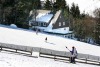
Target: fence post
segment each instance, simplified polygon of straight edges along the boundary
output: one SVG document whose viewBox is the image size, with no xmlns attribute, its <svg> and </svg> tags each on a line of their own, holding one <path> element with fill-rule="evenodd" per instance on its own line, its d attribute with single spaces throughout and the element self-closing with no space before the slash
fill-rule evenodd
<svg viewBox="0 0 100 67">
<path fill-rule="evenodd" d="M 16 52 L 17 54 L 17 50 L 16 48 Z"/>
<path fill-rule="evenodd" d="M 0 47 L 0 50 L 2 50 L 2 44 Z"/>
<path fill-rule="evenodd" d="M 40 47 L 39 54 L 39 58 L 41 53 L 41 49 Z"/>
<path fill-rule="evenodd" d="M 56 58 L 56 56 L 54 56 L 54 61 Z"/>
<path fill-rule="evenodd" d="M 100 66 L 100 57 L 98 58 L 99 64 Z"/>
<path fill-rule="evenodd" d="M 86 59 L 86 64 L 87 62 L 87 57 Z"/>
<path fill-rule="evenodd" d="M 31 54 L 32 56 L 32 51 L 30 52 Z"/>
<path fill-rule="evenodd" d="M 32 47 L 30 54 L 31 53 L 32 56 L 33 49 Z"/>
<path fill-rule="evenodd" d="M 86 59 L 86 64 L 89 58 L 89 54 L 88 57 Z"/>
<path fill-rule="evenodd" d="M 0 45 L 0 49 L 1 51 L 1 47 Z"/>
<path fill-rule="evenodd" d="M 2 46 L 1 49 L 2 51 Z"/>
</svg>

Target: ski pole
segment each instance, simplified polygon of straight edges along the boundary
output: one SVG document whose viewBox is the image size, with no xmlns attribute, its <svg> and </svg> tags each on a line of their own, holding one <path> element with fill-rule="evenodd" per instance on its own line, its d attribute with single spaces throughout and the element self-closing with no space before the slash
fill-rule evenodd
<svg viewBox="0 0 100 67">
<path fill-rule="evenodd" d="M 70 51 L 67 47 L 66 48 Z"/>
</svg>

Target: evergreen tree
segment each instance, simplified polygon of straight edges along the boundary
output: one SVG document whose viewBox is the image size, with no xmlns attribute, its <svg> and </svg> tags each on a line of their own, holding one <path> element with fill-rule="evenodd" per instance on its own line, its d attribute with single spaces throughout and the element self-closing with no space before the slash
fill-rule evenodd
<svg viewBox="0 0 100 67">
<path fill-rule="evenodd" d="M 57 8 L 57 3 L 55 1 L 53 5 L 53 10 L 56 11 L 58 7 Z"/>
<path fill-rule="evenodd" d="M 80 11 L 78 5 L 77 6 L 73 3 L 71 8 L 70 11 L 71 15 L 75 18 L 80 18 Z"/>
<path fill-rule="evenodd" d="M 0 0 L 0 23 L 4 24 L 9 25 L 13 23 L 17 25 L 19 27 L 23 27 L 27 25 L 26 22 L 28 16 L 31 9 L 32 11 L 33 7 L 33 0 L 27 0 L 29 1 L 25 0 Z"/>
<path fill-rule="evenodd" d="M 65 0 L 56 0 L 56 2 L 54 4 L 54 8 L 57 10 L 64 9 L 62 10 L 66 9 L 66 7 L 67 5 Z"/>
<path fill-rule="evenodd" d="M 95 31 L 95 37 L 96 43 L 100 45 L 100 7 L 98 10 L 97 8 L 94 12 L 96 18 L 96 22 Z"/>
<path fill-rule="evenodd" d="M 56 0 L 56 9 L 59 10 L 61 5 L 61 1 L 63 0 Z"/>
<path fill-rule="evenodd" d="M 15 24 L 19 27 L 24 28 L 28 28 L 28 24 L 26 23 L 30 12 L 33 8 L 34 4 L 34 1 L 32 0 L 27 0 L 29 1 L 25 0 L 19 0 L 21 1 L 17 1 L 15 7 L 15 16 L 16 20 Z"/>
<path fill-rule="evenodd" d="M 34 9 L 41 9 L 41 1 L 39 0 L 33 0 L 33 3 Z"/>
<path fill-rule="evenodd" d="M 0 9 L 1 10 L 0 13 L 1 17 L 0 22 L 2 24 L 6 24 L 7 25 L 11 23 L 12 21 L 13 23 L 13 16 L 12 11 L 14 6 L 15 0 L 3 0 L 5 1 L 1 0 L 0 1 L 1 2 L 0 6 L 1 4 Z"/>
<path fill-rule="evenodd" d="M 27 27 L 28 29 L 28 23 L 25 22 L 28 22 L 28 17 L 31 10 L 36 9 L 41 9 L 41 4 L 40 0 L 0 0 L 0 23 L 2 24 L 9 25 L 13 23 L 17 25 L 19 27 L 26 28 Z"/>
<path fill-rule="evenodd" d="M 41 9 L 41 2 L 42 1 L 38 0 L 38 9 Z"/>
<path fill-rule="evenodd" d="M 96 25 L 96 30 L 95 35 L 96 43 L 100 45 L 100 18 L 98 18 Z"/>
<path fill-rule="evenodd" d="M 85 18 L 86 14 L 85 16 L 85 10 L 81 15 L 80 13 L 80 18 Z"/>
<path fill-rule="evenodd" d="M 68 8 L 66 7 L 67 5 L 65 0 L 62 0 L 61 3 L 61 7 L 59 8 L 64 9 Z"/>
<path fill-rule="evenodd" d="M 51 2 L 48 0 L 46 0 L 46 2 L 44 8 L 48 10 L 51 10 L 52 8 Z"/>
<path fill-rule="evenodd" d="M 80 12 L 78 4 L 75 9 L 75 15 L 76 13 L 75 17 L 78 18 L 80 17 Z"/>
<path fill-rule="evenodd" d="M 76 11 L 75 10 L 76 8 L 74 3 L 73 2 L 71 9 L 70 10 L 70 14 L 74 17 L 75 17 L 75 13 Z"/>
</svg>

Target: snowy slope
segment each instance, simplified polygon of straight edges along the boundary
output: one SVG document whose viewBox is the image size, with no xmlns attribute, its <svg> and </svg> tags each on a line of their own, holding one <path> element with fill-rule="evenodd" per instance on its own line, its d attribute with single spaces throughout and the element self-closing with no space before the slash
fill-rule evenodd
<svg viewBox="0 0 100 67">
<path fill-rule="evenodd" d="M 85 43 L 77 41 L 71 40 L 72 39 L 68 39 L 61 37 L 55 36 L 46 34 L 38 33 L 38 34 L 37 36 L 36 32 L 32 31 L 26 31 L 23 29 L 19 30 L 21 29 L 16 29 L 1 27 L 0 25 L 0 42 L 2 43 L 6 43 L 20 45 L 26 46 L 39 47 L 49 49 L 61 51 L 69 51 L 64 47 L 67 46 L 71 51 L 71 47 L 74 46 L 77 48 L 78 53 L 87 54 L 93 55 L 96 56 L 100 56 L 100 52 L 99 54 L 100 50 L 100 47 Z M 45 41 L 46 36 L 48 39 L 47 44 Z"/>
<path fill-rule="evenodd" d="M 39 57 L 40 58 L 34 58 L 20 55 L 16 54 L 13 54 L 9 52 L 5 52 L 4 51 L 0 52 L 0 67 L 42 67 L 40 66 L 45 67 L 98 67 L 100 66 L 92 65 L 78 63 L 76 64 L 72 64 L 66 61 L 65 62 L 55 61 L 52 59 L 43 58 Z"/>
</svg>

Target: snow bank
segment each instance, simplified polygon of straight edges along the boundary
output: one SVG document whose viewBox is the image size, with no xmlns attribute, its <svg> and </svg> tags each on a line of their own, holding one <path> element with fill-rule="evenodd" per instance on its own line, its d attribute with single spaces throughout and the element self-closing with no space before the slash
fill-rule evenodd
<svg viewBox="0 0 100 67">
<path fill-rule="evenodd" d="M 16 28 L 18 27 L 14 24 L 9 25 L 14 28 Z"/>
</svg>

